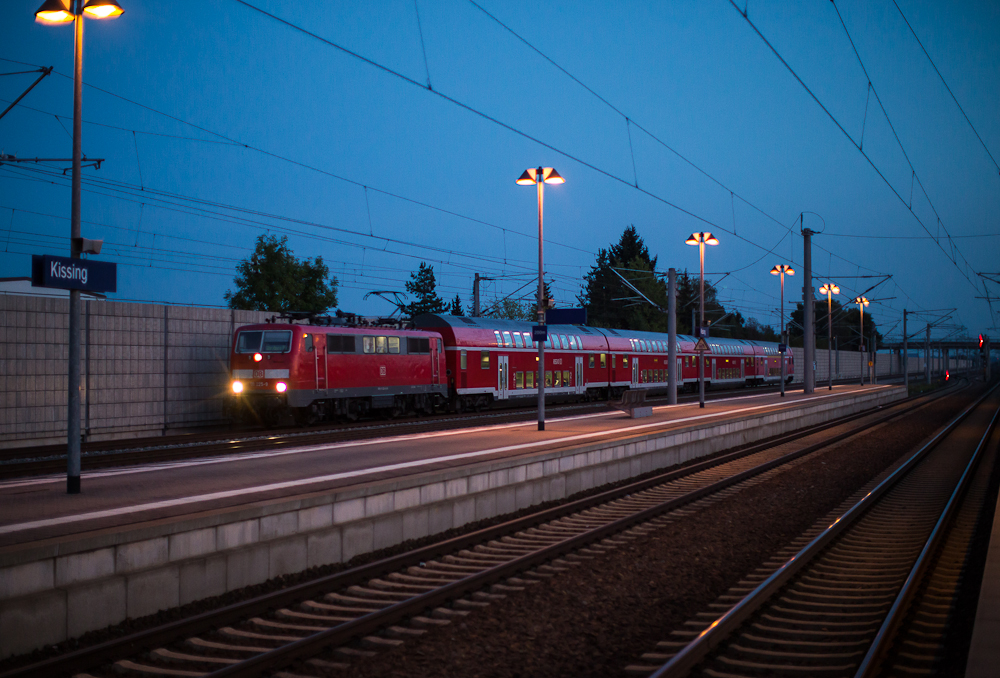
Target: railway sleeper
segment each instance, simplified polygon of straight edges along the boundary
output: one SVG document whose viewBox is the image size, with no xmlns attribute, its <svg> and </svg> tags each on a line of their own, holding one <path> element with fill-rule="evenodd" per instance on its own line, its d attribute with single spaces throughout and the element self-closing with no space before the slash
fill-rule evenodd
<svg viewBox="0 0 1000 678">
<path fill-rule="evenodd" d="M 185 639 L 184 645 L 196 650 L 216 650 L 228 652 L 249 654 L 253 655 L 269 651 L 274 648 L 256 646 L 238 645 L 207 640 L 196 637 Z"/>
<path fill-rule="evenodd" d="M 317 658 L 313 658 L 305 661 L 307 665 L 324 671 L 335 670 L 344 670 L 350 668 L 350 664 L 339 662 L 332 662 Z M 294 674 L 285 673 L 283 678 L 313 678 Z M 277 678 L 283 674 L 275 674 Z"/>
<path fill-rule="evenodd" d="M 838 675 L 850 671 L 855 663 L 846 663 L 839 665 L 810 665 L 806 666 L 758 662 L 739 660 L 723 656 L 716 659 L 717 662 L 730 666 L 766 672 L 766 675 L 780 675 L 784 674 L 805 675 L 814 675 L 821 674 Z"/>
<path fill-rule="evenodd" d="M 778 639 L 759 636 L 749 633 L 743 633 L 739 636 L 743 642 L 755 644 L 755 646 L 794 647 L 848 648 L 855 647 L 868 647 L 867 634 L 865 638 L 859 637 L 854 640 L 827 640 L 823 639 L 805 640 Z"/>
<path fill-rule="evenodd" d="M 297 641 L 306 636 L 302 635 L 284 635 L 262 634 L 231 627 L 223 627 L 216 632 L 222 636 L 236 640 L 267 641 L 283 644 Z"/>
<path fill-rule="evenodd" d="M 165 648 L 157 648 L 149 653 L 150 657 L 156 660 L 173 664 L 190 664 L 231 665 L 241 663 L 239 659 L 216 657 L 201 655 L 195 655 L 173 651 Z"/>
</svg>

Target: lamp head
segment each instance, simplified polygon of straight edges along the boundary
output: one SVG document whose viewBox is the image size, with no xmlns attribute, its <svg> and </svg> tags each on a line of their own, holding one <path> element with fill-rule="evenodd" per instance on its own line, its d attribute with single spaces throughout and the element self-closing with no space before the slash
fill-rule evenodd
<svg viewBox="0 0 1000 678">
<path fill-rule="evenodd" d="M 557 171 L 553 168 L 544 168 L 544 182 L 548 184 L 561 184 L 565 183 L 565 179 L 559 175 Z"/>
<path fill-rule="evenodd" d="M 54 24 L 72 22 L 75 17 L 70 8 L 69 0 L 45 0 L 42 6 L 37 10 L 35 14 L 37 22 L 42 23 Z"/>
<path fill-rule="evenodd" d="M 794 270 L 788 265 L 784 264 L 780 264 L 773 267 L 770 272 L 773 275 L 779 275 L 783 273 L 789 275 L 794 275 Z"/>
<path fill-rule="evenodd" d="M 83 12 L 93 18 L 105 19 L 106 18 L 116 18 L 122 14 L 124 10 L 113 0 L 89 0 L 83 8 Z"/>
<path fill-rule="evenodd" d="M 709 245 L 719 245 L 719 240 L 710 233 L 704 233 L 703 235 L 705 239 L 705 243 Z"/>
<path fill-rule="evenodd" d="M 536 170 L 532 168 L 524 171 L 520 177 L 515 181 L 519 185 L 534 185 L 536 182 L 535 178 L 536 174 Z"/>
<path fill-rule="evenodd" d="M 685 243 L 689 245 L 696 245 L 700 244 L 701 240 L 701 233 L 694 233 L 686 239 Z"/>
<path fill-rule="evenodd" d="M 870 303 L 868 299 L 864 297 L 857 297 L 853 302 L 859 304 L 859 306 L 863 306 L 867 307 Z"/>
</svg>

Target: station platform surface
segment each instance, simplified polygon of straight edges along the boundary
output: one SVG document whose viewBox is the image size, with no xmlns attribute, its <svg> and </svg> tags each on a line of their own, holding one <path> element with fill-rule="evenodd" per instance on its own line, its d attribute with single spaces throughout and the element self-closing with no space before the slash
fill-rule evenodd
<svg viewBox="0 0 1000 678">
<path fill-rule="evenodd" d="M 983 573 L 965 674 L 966 678 L 996 678 L 1000 673 L 1000 499 L 998 499 L 994 514 L 986 562 Z M 994 430 L 988 445 L 1000 452 L 1000 426 Z M 993 473 L 1000 473 L 1000 457 L 995 462 Z"/>
<path fill-rule="evenodd" d="M 12 480 L 0 483 L 0 548 L 99 529 L 112 528 L 305 493 L 312 493 L 434 470 L 463 466 L 485 460 L 537 454 L 575 445 L 712 422 L 721 422 L 822 401 L 848 399 L 864 392 L 889 386 L 839 386 L 806 396 L 799 390 L 782 398 L 777 394 L 751 394 L 707 401 L 704 410 L 697 403 L 655 406 L 651 417 L 636 419 L 616 410 L 546 420 L 546 431 L 538 431 L 536 421 L 481 426 L 472 428 L 326 444 L 100 470 L 83 473 L 81 495 L 66 495 L 64 476 Z"/>
</svg>

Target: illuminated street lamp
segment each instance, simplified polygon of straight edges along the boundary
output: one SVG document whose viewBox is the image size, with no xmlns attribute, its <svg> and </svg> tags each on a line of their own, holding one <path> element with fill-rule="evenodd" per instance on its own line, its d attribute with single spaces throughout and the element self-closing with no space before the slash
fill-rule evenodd
<svg viewBox="0 0 1000 678">
<path fill-rule="evenodd" d="M 543 273 L 543 218 L 544 184 L 561 184 L 566 182 L 552 167 L 540 167 L 526 169 L 516 181 L 517 185 L 537 185 L 538 219 L 538 281 L 537 304 L 537 321 L 539 326 L 545 326 L 545 307 Z M 537 341 L 538 345 L 538 369 L 536 383 L 538 390 L 538 431 L 545 431 L 545 411 L 544 376 L 545 372 L 544 341 Z"/>
<path fill-rule="evenodd" d="M 690 245 L 695 245 L 699 246 L 700 264 L 700 313 L 699 328 L 696 332 L 696 336 L 704 342 L 703 331 L 705 321 L 704 302 L 705 298 L 704 285 L 704 263 L 705 245 L 718 245 L 720 241 L 708 232 L 699 232 L 691 235 L 685 242 Z M 697 349 L 698 353 L 699 373 L 699 408 L 704 408 L 705 404 L 704 381 L 704 349 Z"/>
<path fill-rule="evenodd" d="M 71 213 L 71 258 L 80 258 L 82 243 L 80 221 L 82 122 L 83 16 L 100 19 L 115 18 L 124 12 L 114 0 L 47 0 L 35 13 L 38 23 L 55 24 L 75 22 L 74 79 L 74 110 L 72 152 Z M 80 492 L 80 351 L 81 338 L 80 315 L 80 289 L 71 289 L 69 300 L 69 343 L 67 437 L 67 492 L 73 495 Z"/>
<path fill-rule="evenodd" d="M 780 276 L 781 286 L 780 306 L 781 324 L 781 342 L 779 346 L 780 358 L 781 366 L 780 371 L 781 375 L 780 380 L 780 393 L 781 397 L 785 397 L 785 386 L 786 372 L 785 351 L 787 351 L 787 339 L 785 335 L 784 307 L 783 303 L 784 275 L 794 275 L 794 271 L 790 265 L 782 264 L 774 266 L 769 273 Z"/>
<path fill-rule="evenodd" d="M 836 285 L 832 283 L 828 283 L 823 285 L 820 289 L 820 293 L 828 295 L 828 344 L 827 348 L 828 356 L 828 382 L 829 390 L 832 390 L 832 298 L 832 294 L 840 294 L 840 288 Z"/>
<path fill-rule="evenodd" d="M 860 327 L 861 331 L 860 348 L 862 361 L 861 368 L 860 383 L 863 387 L 864 383 L 865 363 L 866 364 L 863 327 L 863 309 L 870 304 L 869 300 L 862 296 L 854 298 L 853 303 L 859 304 L 860 318 Z"/>
</svg>

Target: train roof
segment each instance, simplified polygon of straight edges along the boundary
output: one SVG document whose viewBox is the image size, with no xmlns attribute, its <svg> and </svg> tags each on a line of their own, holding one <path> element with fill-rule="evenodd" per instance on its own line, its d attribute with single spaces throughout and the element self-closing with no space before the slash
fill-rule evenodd
<svg viewBox="0 0 1000 678">
<path fill-rule="evenodd" d="M 416 327 L 446 331 L 456 340 L 458 335 L 464 335 L 468 330 L 489 332 L 498 331 L 529 331 L 534 322 L 483 317 L 473 317 L 432 314 L 424 314 L 413 319 Z M 549 332 L 555 334 L 576 334 L 582 337 L 603 338 L 607 340 L 610 350 L 629 350 L 620 344 L 634 338 L 653 341 L 666 341 L 665 333 L 594 327 L 585 325 L 548 325 Z M 709 337 L 707 342 L 719 346 L 764 347 L 777 347 L 776 343 L 772 342 L 716 337 Z M 694 344 L 697 340 L 694 336 L 677 334 L 678 344 Z"/>
</svg>

